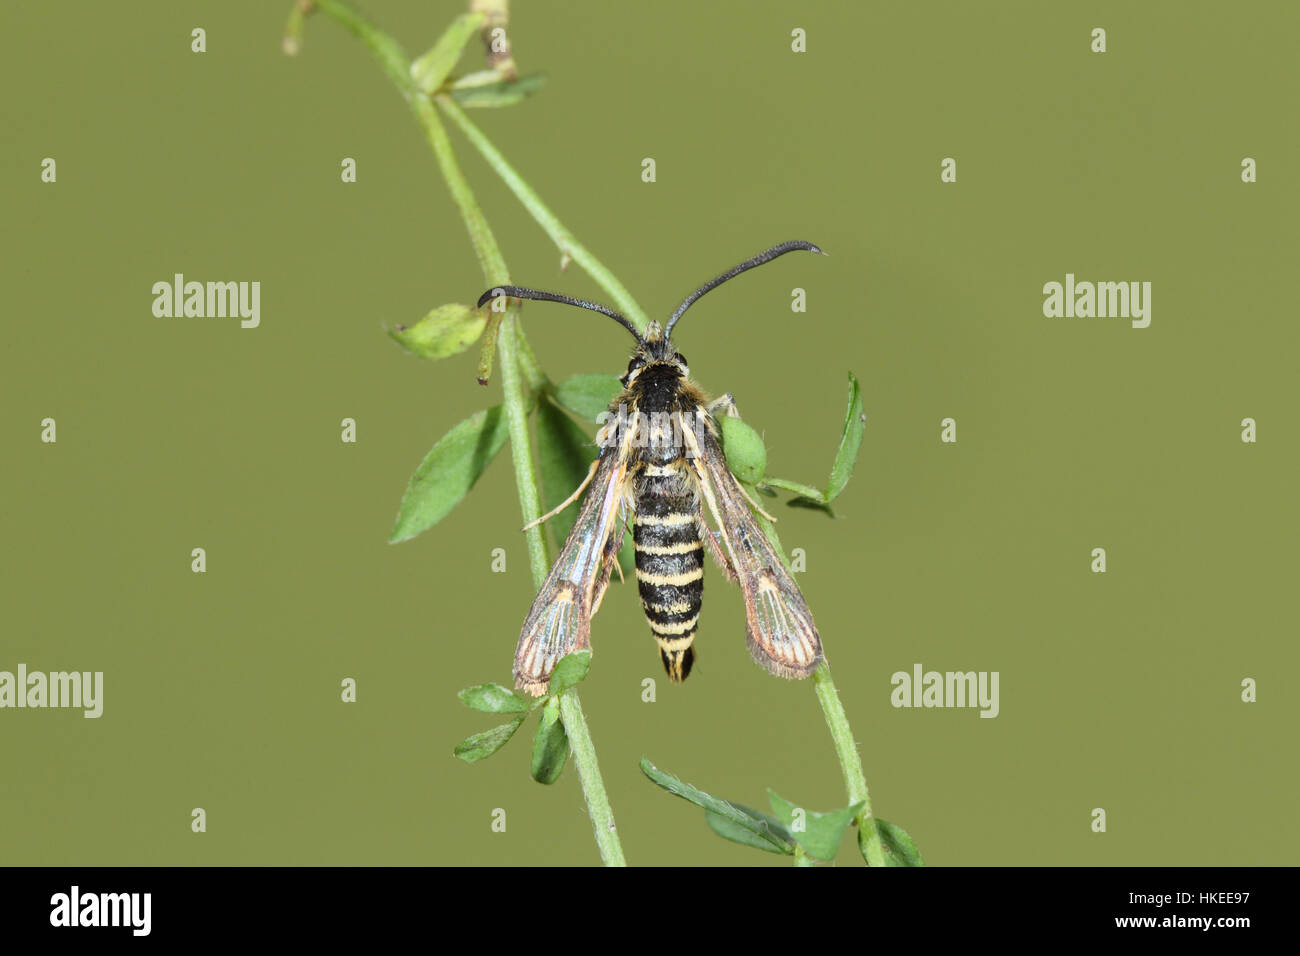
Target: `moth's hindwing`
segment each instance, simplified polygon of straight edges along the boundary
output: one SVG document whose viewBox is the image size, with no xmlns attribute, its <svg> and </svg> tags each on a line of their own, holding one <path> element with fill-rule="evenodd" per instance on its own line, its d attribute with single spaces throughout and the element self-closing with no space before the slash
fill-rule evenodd
<svg viewBox="0 0 1300 956">
<path fill-rule="evenodd" d="M 590 649 L 590 620 L 600 601 L 621 544 L 623 525 L 618 514 L 623 504 L 628 460 L 624 443 L 606 446 L 571 532 L 527 616 L 519 639 L 514 662 L 515 686 L 535 696 L 545 695 L 551 674 L 560 659 L 574 650 Z"/>
<path fill-rule="evenodd" d="M 822 657 L 821 643 L 810 611 L 798 587 L 750 511 L 745 494 L 730 470 L 711 426 L 700 431 L 692 463 L 697 470 L 703 496 L 720 531 L 744 599 L 747 618 L 747 644 L 754 660 L 775 675 L 788 678 L 806 678 L 814 672 Z M 695 435 L 687 435 L 694 444 Z"/>
</svg>

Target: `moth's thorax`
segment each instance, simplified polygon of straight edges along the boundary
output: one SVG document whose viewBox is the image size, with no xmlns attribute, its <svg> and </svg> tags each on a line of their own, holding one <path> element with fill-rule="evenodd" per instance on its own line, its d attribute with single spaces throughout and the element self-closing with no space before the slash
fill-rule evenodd
<svg viewBox="0 0 1300 956">
<path fill-rule="evenodd" d="M 629 387 L 639 410 L 647 414 L 659 413 L 670 413 L 679 409 L 682 390 L 685 379 L 677 365 L 667 362 L 653 362 L 635 372 Z"/>
<path fill-rule="evenodd" d="M 626 390 L 610 408 L 628 438 L 632 464 L 666 465 L 698 454 L 701 433 L 707 427 L 706 396 L 690 381 L 687 361 L 674 347 L 657 322 L 651 322 L 632 355 L 625 373 L 620 380 Z"/>
</svg>

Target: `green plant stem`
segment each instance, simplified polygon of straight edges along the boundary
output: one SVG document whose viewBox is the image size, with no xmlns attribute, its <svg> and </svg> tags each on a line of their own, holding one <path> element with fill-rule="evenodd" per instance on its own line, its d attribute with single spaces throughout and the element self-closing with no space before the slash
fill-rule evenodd
<svg viewBox="0 0 1300 956">
<path fill-rule="evenodd" d="M 850 805 L 862 801 L 863 807 L 855 820 L 866 837 L 866 859 L 869 866 L 886 866 L 883 848 L 871 809 L 870 798 L 864 771 L 852 731 L 831 675 L 828 663 L 825 656 L 813 676 L 814 687 L 838 757 Z M 754 516 L 788 571 L 793 572 L 773 523 L 761 514 L 754 511 Z M 752 495 L 755 491 L 754 485 L 743 485 Z"/>
<path fill-rule="evenodd" d="M 520 335 L 515 307 L 511 305 L 500 328 L 498 340 L 499 362 L 505 409 L 518 495 L 524 524 L 530 524 L 542 515 L 542 511 L 527 419 L 528 405 L 520 368 L 518 340 Z M 543 527 L 539 524 L 529 528 L 525 533 L 529 561 L 535 587 L 540 589 L 548 573 L 551 561 Z"/>
<path fill-rule="evenodd" d="M 399 45 L 346 3 L 336 0 L 316 0 L 315 6 L 355 34 L 370 48 L 413 110 L 436 157 L 441 172 L 464 221 L 488 285 L 510 284 L 503 256 L 466 180 L 461 172 L 445 130 L 432 104 L 417 88 L 410 76 L 410 63 Z M 498 342 L 503 390 L 518 492 L 525 522 L 531 522 L 542 513 L 527 418 L 529 404 L 524 386 L 525 377 L 531 389 L 545 381 L 519 326 L 515 308 L 511 309 L 501 323 Z M 603 860 L 606 865 L 626 865 L 593 745 L 575 690 L 561 696 L 561 712 Z M 551 561 L 542 528 L 537 526 L 526 532 L 530 565 L 536 586 L 543 585 Z M 303 8 L 295 5 L 287 33 L 300 43 Z"/>
<path fill-rule="evenodd" d="M 359 38 L 376 56 L 385 72 L 394 83 L 414 113 L 434 153 L 445 181 L 464 222 L 488 285 L 509 284 L 508 271 L 498 245 L 460 169 L 444 127 L 429 99 L 419 89 L 410 75 L 410 62 L 399 44 L 342 0 L 316 0 L 316 9 L 330 16 Z"/>
<path fill-rule="evenodd" d="M 570 741 L 572 757 L 582 783 L 595 836 L 605 866 L 626 866 L 613 815 L 599 770 L 596 755 L 577 693 L 571 688 L 560 695 L 561 717 Z"/>
<path fill-rule="evenodd" d="M 295 0 L 289 16 L 283 36 L 282 47 L 284 53 L 291 56 L 296 55 L 301 45 L 301 37 L 305 16 L 311 9 L 311 0 Z"/>
<path fill-rule="evenodd" d="M 492 286 L 509 284 L 508 269 L 490 228 L 460 170 L 445 130 L 435 110 L 425 97 L 417 95 L 410 100 L 413 109 L 439 162 L 440 169 L 463 219 L 487 283 Z"/>
<path fill-rule="evenodd" d="M 542 514 L 527 424 L 527 400 L 522 379 L 520 350 L 524 339 L 512 309 L 503 321 L 498 342 L 502 385 L 518 490 L 525 522 L 530 523 Z M 560 695 L 560 712 L 586 800 L 595 838 L 605 866 L 626 866 L 616 829 L 613 814 L 599 769 L 597 756 L 576 690 L 571 688 Z M 541 588 L 549 571 L 551 560 L 541 524 L 532 527 L 526 532 L 530 562 L 535 587 Z"/>
<path fill-rule="evenodd" d="M 607 293 L 621 312 L 642 332 L 648 326 L 649 318 L 625 287 L 557 218 L 453 99 L 444 94 L 435 97 L 439 106 L 475 147 L 559 248 L 563 256 L 570 258 L 588 273 Z"/>
<path fill-rule="evenodd" d="M 821 490 L 805 484 L 788 480 L 764 476 L 763 483 L 771 487 L 786 490 L 800 496 L 822 504 L 828 504 L 825 495 Z"/>
<path fill-rule="evenodd" d="M 547 380 L 538 363 L 535 355 L 521 329 L 518 338 L 520 364 L 525 380 L 530 390 L 537 391 L 547 384 Z"/>
<path fill-rule="evenodd" d="M 866 857 L 869 866 L 886 866 L 884 851 L 871 809 L 870 799 L 861 759 L 850 727 L 831 674 L 828 662 L 824 658 L 813 676 L 815 690 L 834 744 L 841 767 L 850 805 L 861 801 L 864 805 L 857 818 L 858 827 L 865 833 Z"/>
<path fill-rule="evenodd" d="M 316 0 L 314 8 L 330 16 L 359 38 L 375 53 L 386 73 L 407 97 L 417 90 L 410 75 L 409 61 L 401 47 L 387 34 L 365 19 L 363 15 L 341 0 Z"/>
</svg>

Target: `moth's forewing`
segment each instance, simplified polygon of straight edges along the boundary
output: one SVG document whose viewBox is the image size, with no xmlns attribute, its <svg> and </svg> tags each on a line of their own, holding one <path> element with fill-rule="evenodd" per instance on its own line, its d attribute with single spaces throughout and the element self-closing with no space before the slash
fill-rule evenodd
<svg viewBox="0 0 1300 956">
<path fill-rule="evenodd" d="M 519 639 L 514 664 L 515 686 L 537 697 L 544 694 L 557 661 L 574 650 L 590 648 L 590 619 L 609 579 L 611 556 L 616 556 L 617 548 L 610 549 L 611 540 L 616 537 L 621 541 L 619 511 L 623 501 L 627 464 L 626 448 L 612 444 L 603 449 L 598 466 L 571 532 L 528 614 Z"/>
<path fill-rule="evenodd" d="M 799 589 L 751 513 L 743 491 L 728 468 L 722 450 L 711 426 L 687 437 L 697 449 L 693 462 L 700 480 L 703 495 L 722 536 L 746 604 L 748 648 L 755 661 L 777 676 L 802 679 L 812 674 L 822 658 L 821 644 L 811 613 Z"/>
</svg>

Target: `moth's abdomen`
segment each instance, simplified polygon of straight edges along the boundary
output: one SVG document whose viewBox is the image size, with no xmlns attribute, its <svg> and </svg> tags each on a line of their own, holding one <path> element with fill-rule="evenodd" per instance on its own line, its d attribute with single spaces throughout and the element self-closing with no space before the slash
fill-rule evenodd
<svg viewBox="0 0 1300 956">
<path fill-rule="evenodd" d="M 701 537 L 699 491 L 687 477 L 685 461 L 666 465 L 645 464 L 635 483 L 635 512 L 633 528 L 638 586 L 647 621 L 658 643 L 662 660 L 671 681 L 681 682 L 689 675 L 694 655 L 692 647 L 702 602 L 703 568 L 703 542 Z"/>
</svg>

